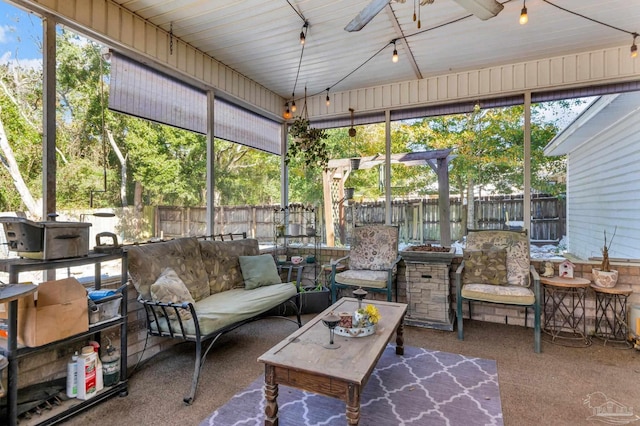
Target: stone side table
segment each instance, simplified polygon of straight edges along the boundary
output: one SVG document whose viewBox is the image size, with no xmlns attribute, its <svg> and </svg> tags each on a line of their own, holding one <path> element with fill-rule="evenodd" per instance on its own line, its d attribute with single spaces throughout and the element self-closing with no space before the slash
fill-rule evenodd
<svg viewBox="0 0 640 426">
<path fill-rule="evenodd" d="M 407 313 L 405 319 L 405 324 L 415 326 L 453 331 L 453 322 L 454 314 L 451 308 L 450 299 L 450 281 L 449 276 L 450 262 L 427 262 L 409 261 L 405 259 L 406 268 L 405 272 L 406 282 Z"/>
</svg>

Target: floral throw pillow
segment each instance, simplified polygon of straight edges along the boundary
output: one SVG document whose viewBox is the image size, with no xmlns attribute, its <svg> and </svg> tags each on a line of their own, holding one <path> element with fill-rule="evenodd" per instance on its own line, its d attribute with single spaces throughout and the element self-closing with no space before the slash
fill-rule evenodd
<svg viewBox="0 0 640 426">
<path fill-rule="evenodd" d="M 152 300 L 165 303 L 179 303 L 188 302 L 195 304 L 194 300 L 186 286 L 182 280 L 172 268 L 165 268 L 158 279 L 151 285 L 150 290 Z M 192 319 L 191 313 L 188 309 L 178 308 L 178 314 L 183 321 Z M 167 308 L 167 314 L 170 319 L 176 319 L 175 309 L 171 308 Z"/>
<path fill-rule="evenodd" d="M 506 249 L 493 247 L 493 248 L 477 250 L 464 250 L 463 255 L 465 266 L 463 270 L 463 284 L 468 284 L 472 283 L 479 284 L 507 285 Z"/>
</svg>

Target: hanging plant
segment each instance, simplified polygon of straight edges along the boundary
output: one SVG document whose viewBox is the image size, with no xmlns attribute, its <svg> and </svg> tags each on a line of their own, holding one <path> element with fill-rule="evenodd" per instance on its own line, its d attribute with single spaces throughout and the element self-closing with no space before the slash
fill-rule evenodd
<svg viewBox="0 0 640 426">
<path fill-rule="evenodd" d="M 309 120 L 303 117 L 297 117 L 291 125 L 289 131 L 290 139 L 284 163 L 289 164 L 292 158 L 299 158 L 308 166 L 317 165 L 326 168 L 329 158 L 327 148 L 327 144 L 324 140 L 327 136 L 326 130 L 313 128 L 309 126 Z"/>
<path fill-rule="evenodd" d="M 319 166 L 326 168 L 329 158 L 326 141 L 324 140 L 328 135 L 325 129 L 318 129 L 310 127 L 307 113 L 306 92 L 305 87 L 305 94 L 304 103 L 301 115 L 295 119 L 289 128 L 290 139 L 285 157 L 285 163 L 288 165 L 292 158 L 300 158 L 306 166 Z"/>
</svg>

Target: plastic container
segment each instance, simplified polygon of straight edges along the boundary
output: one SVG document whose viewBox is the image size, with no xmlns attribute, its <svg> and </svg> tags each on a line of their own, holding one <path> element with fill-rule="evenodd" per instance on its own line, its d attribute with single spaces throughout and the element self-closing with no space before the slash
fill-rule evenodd
<svg viewBox="0 0 640 426">
<path fill-rule="evenodd" d="M 88 400 L 97 394 L 96 381 L 96 355 L 93 346 L 84 346 L 82 349 L 77 361 L 77 379 L 78 383 L 77 390 L 77 398 L 84 400 Z"/>
<path fill-rule="evenodd" d="M 100 358 L 99 353 L 100 344 L 95 341 L 89 341 L 89 345 L 93 347 L 96 357 L 96 389 L 99 393 L 104 387 L 104 383 L 103 370 L 102 362 Z"/>
<path fill-rule="evenodd" d="M 72 357 L 72 359 L 67 365 L 67 374 L 66 389 L 66 393 L 69 398 L 73 398 L 77 397 L 77 361 L 79 356 L 77 350 Z"/>
<path fill-rule="evenodd" d="M 105 350 L 105 354 L 102 356 L 103 372 L 104 386 L 112 386 L 118 383 L 120 378 L 120 353 L 118 349 L 110 344 L 108 344 Z"/>
<path fill-rule="evenodd" d="M 120 314 L 120 306 L 122 299 L 122 294 L 118 293 L 113 295 L 96 300 L 90 300 L 97 308 L 97 314 L 95 311 L 91 316 L 91 310 L 89 318 L 90 324 L 94 324 L 100 322 L 112 319 L 116 317 Z"/>
</svg>

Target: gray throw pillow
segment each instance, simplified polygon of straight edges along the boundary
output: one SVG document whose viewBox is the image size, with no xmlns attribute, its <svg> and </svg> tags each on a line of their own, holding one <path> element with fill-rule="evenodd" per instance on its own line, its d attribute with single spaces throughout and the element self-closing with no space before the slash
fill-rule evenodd
<svg viewBox="0 0 640 426">
<path fill-rule="evenodd" d="M 272 255 L 266 254 L 262 255 L 252 256 L 239 256 L 239 261 L 245 285 L 245 289 L 249 290 L 264 286 L 281 283 L 282 282 Z"/>
</svg>

